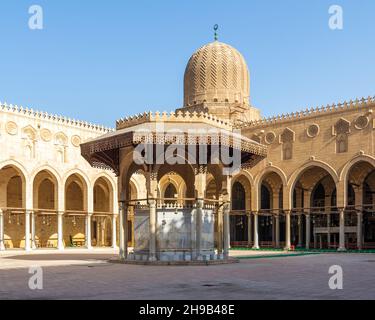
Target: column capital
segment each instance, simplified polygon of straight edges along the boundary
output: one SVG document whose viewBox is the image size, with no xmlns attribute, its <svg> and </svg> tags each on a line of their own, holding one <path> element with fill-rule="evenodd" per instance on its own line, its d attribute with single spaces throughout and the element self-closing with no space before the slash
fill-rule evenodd
<svg viewBox="0 0 375 320">
<path fill-rule="evenodd" d="M 197 208 L 202 209 L 204 206 L 204 199 L 202 198 L 197 198 L 195 202 L 196 202 L 197 206 Z"/>
<path fill-rule="evenodd" d="M 363 185 L 355 186 L 357 185 L 352 185 L 353 189 L 355 193 L 363 191 Z"/>
<path fill-rule="evenodd" d="M 151 165 L 149 168 L 149 172 L 148 170 L 150 180 L 154 180 L 153 181 L 157 180 L 158 174 L 158 168 L 154 166 Z"/>
<path fill-rule="evenodd" d="M 199 164 L 200 165 L 196 165 L 194 168 L 195 175 L 202 174 L 207 174 L 208 170 L 208 169 L 207 165 Z"/>
<path fill-rule="evenodd" d="M 230 206 L 231 202 L 229 201 L 225 201 L 223 206 L 224 210 L 230 210 Z"/>
<path fill-rule="evenodd" d="M 119 204 L 119 210 L 124 210 L 127 206 L 127 202 L 123 200 L 122 200 L 118 202 Z"/>
</svg>

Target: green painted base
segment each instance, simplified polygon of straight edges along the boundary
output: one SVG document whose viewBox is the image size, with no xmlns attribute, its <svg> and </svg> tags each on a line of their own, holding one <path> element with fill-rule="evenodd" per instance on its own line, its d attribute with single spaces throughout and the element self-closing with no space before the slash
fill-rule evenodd
<svg viewBox="0 0 375 320">
<path fill-rule="evenodd" d="M 293 251 L 290 250 L 290 252 L 312 253 L 364 253 L 371 253 L 371 254 L 375 253 L 375 249 L 371 249 L 353 250 L 349 250 L 343 251 L 341 252 L 336 249 L 313 249 L 297 248 Z M 286 251 L 284 249 L 276 248 L 263 248 L 257 249 L 242 247 L 234 247 L 229 250 L 236 251 L 278 251 L 282 252 Z"/>
<path fill-rule="evenodd" d="M 236 258 L 240 260 L 259 259 L 265 259 L 274 258 L 293 257 L 297 257 L 311 255 L 315 255 L 319 253 L 294 253 L 292 254 L 280 254 L 268 255 L 250 256 L 246 256 L 238 257 Z"/>
<path fill-rule="evenodd" d="M 257 249 L 244 247 L 233 247 L 229 250 L 236 251 L 278 251 L 282 252 L 286 250 L 279 248 L 261 248 Z"/>
</svg>

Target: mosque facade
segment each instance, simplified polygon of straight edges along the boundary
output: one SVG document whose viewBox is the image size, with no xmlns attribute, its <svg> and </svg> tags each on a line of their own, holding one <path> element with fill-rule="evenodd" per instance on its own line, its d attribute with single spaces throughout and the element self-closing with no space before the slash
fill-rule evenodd
<svg viewBox="0 0 375 320">
<path fill-rule="evenodd" d="M 375 97 L 368 97 L 262 119 L 260 111 L 250 103 L 250 75 L 245 59 L 234 47 L 215 40 L 196 51 L 189 60 L 185 71 L 183 106 L 170 113 L 148 112 L 117 121 L 115 130 L 40 112 L 2 104 L 0 111 L 0 136 L 2 148 L 0 159 L 0 250 L 51 248 L 63 249 L 69 247 L 120 247 L 123 256 L 127 254 L 129 247 L 135 248 L 139 259 L 175 259 L 163 253 L 172 251 L 191 260 L 206 255 L 227 255 L 230 247 L 305 249 L 359 250 L 375 248 L 375 178 L 374 135 L 375 123 L 373 112 Z M 223 175 L 224 163 L 170 163 L 166 166 L 152 164 L 134 165 L 134 154 L 137 146 L 142 143 L 156 147 L 161 144 L 184 146 L 184 150 L 200 141 L 198 136 L 191 137 L 189 129 L 199 133 L 200 128 L 211 153 L 214 146 L 230 148 L 231 156 L 237 150 L 242 162 L 237 170 Z M 181 211 L 181 220 L 187 214 L 196 215 L 179 229 L 170 223 Z M 180 130 L 184 135 L 168 134 L 164 127 L 162 136 L 154 132 L 159 125 Z M 216 139 L 212 134 L 213 129 L 230 133 L 232 137 Z M 162 234 L 166 227 L 177 232 Z M 212 223 L 205 224 L 209 215 Z"/>
</svg>

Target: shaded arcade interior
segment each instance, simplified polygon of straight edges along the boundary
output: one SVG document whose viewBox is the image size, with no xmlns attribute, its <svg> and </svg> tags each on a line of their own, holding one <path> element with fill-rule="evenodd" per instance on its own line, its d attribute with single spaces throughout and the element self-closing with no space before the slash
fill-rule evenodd
<svg viewBox="0 0 375 320">
<path fill-rule="evenodd" d="M 255 187 L 251 185 L 252 180 L 242 173 L 233 180 L 232 191 L 231 234 L 231 245 L 235 247 L 242 247 L 285 248 L 287 231 L 286 216 L 290 214 L 290 244 L 292 248 L 339 249 L 340 237 L 340 212 L 344 217 L 344 235 L 345 249 L 375 249 L 375 221 L 374 192 L 375 174 L 374 167 L 368 161 L 358 161 L 349 168 L 346 178 L 346 193 L 342 192 L 346 204 L 344 208 L 338 208 L 337 186 L 339 182 L 335 181 L 329 171 L 319 166 L 313 166 L 305 168 L 288 187 L 280 174 L 274 171 L 264 174 L 259 181 L 259 197 L 254 201 L 259 201 L 259 211 L 254 213 L 251 193 Z M 283 204 L 285 198 L 284 193 L 291 190 L 292 208 L 286 210 Z M 258 244 L 253 243 L 258 232 Z M 254 220 L 258 220 L 255 226 Z"/>
<path fill-rule="evenodd" d="M 22 168 L 14 164 L 3 167 L 0 171 L 0 216 L 2 223 L 1 245 L 3 250 L 20 248 L 28 250 L 45 248 L 84 247 L 107 247 L 116 246 L 118 241 L 117 236 L 118 230 L 116 226 L 117 214 L 114 214 L 115 207 L 114 186 L 106 176 L 99 176 L 92 184 L 79 172 L 75 172 L 62 179 L 51 169 L 42 169 L 33 175 L 27 175 Z M 24 236 L 29 233 L 29 237 Z"/>
</svg>

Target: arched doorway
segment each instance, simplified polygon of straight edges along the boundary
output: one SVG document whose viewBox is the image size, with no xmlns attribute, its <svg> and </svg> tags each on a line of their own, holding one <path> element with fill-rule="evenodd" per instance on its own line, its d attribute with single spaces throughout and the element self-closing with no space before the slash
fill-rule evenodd
<svg viewBox="0 0 375 320">
<path fill-rule="evenodd" d="M 260 182 L 259 204 L 260 208 L 258 222 L 258 229 L 260 245 L 262 247 L 280 247 L 282 242 L 285 242 L 285 218 L 283 214 L 283 180 L 277 172 L 272 171 L 265 174 Z"/>
<path fill-rule="evenodd" d="M 87 206 L 87 198 L 88 188 L 84 178 L 79 174 L 73 174 L 65 181 L 65 204 L 64 227 L 63 225 L 64 233 L 64 240 L 66 245 L 72 247 L 83 247 L 86 243 L 86 232 Z"/>
<path fill-rule="evenodd" d="M 185 202 L 184 198 L 186 198 L 186 185 L 185 181 L 181 175 L 181 174 L 172 171 L 164 174 L 160 179 L 158 184 L 159 186 L 159 197 L 165 200 L 160 202 L 160 203 L 164 202 L 164 204 L 171 205 L 176 204 L 183 205 Z"/>
<path fill-rule="evenodd" d="M 165 203 L 170 204 L 174 203 L 177 201 L 171 199 L 178 197 L 178 195 L 176 187 L 171 183 L 169 183 L 169 184 L 166 188 L 164 194 Z"/>
<path fill-rule="evenodd" d="M 248 245 L 248 224 L 246 208 L 246 192 L 244 187 L 242 183 L 236 180 L 232 187 L 232 213 L 230 217 L 230 232 L 231 242 L 232 246 L 237 246 Z"/>
<path fill-rule="evenodd" d="M 109 181 L 105 177 L 101 177 L 95 181 L 93 190 L 94 202 L 94 212 L 91 223 L 92 235 L 92 245 L 99 247 L 107 247 L 111 246 L 112 242 L 112 224 L 113 198 L 113 192 L 112 187 Z"/>
<path fill-rule="evenodd" d="M 363 208 L 362 212 L 363 216 L 363 233 L 361 241 L 363 242 L 363 248 L 368 249 L 375 249 L 375 208 L 374 203 L 375 203 L 374 199 L 375 189 L 375 174 L 373 171 L 365 180 L 363 187 L 364 190 L 363 195 Z"/>
<path fill-rule="evenodd" d="M 58 240 L 57 229 L 58 192 L 58 182 L 55 176 L 50 172 L 46 170 L 43 170 L 36 175 L 33 182 L 33 200 L 34 214 L 32 219 L 35 219 L 34 226 L 35 224 L 34 245 L 38 248 L 56 248 Z"/>
<path fill-rule="evenodd" d="M 291 225 L 292 234 L 291 237 L 292 244 L 299 247 L 312 246 L 317 249 L 337 249 L 339 245 L 339 216 L 336 201 L 336 184 L 334 179 L 327 170 L 319 166 L 312 166 L 305 169 L 299 176 L 294 185 L 293 194 L 293 214 Z M 308 234 L 306 231 L 306 214 L 308 214 L 311 222 Z"/>
<path fill-rule="evenodd" d="M 3 167 L 0 171 L 0 207 L 3 208 L 4 234 L 4 245 L 6 249 L 19 248 L 25 248 L 25 218 L 26 196 L 26 188 L 25 177 L 20 169 L 12 165 Z"/>
<path fill-rule="evenodd" d="M 375 249 L 375 182 L 375 171 L 373 166 L 370 162 L 364 161 L 357 162 L 349 169 L 347 178 L 348 188 L 348 197 L 346 213 L 346 224 L 352 227 L 356 226 L 356 234 L 352 234 L 349 245 L 350 248 L 367 249 Z"/>
</svg>

